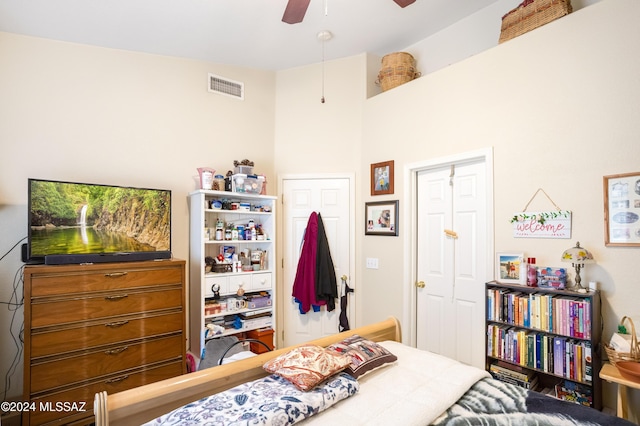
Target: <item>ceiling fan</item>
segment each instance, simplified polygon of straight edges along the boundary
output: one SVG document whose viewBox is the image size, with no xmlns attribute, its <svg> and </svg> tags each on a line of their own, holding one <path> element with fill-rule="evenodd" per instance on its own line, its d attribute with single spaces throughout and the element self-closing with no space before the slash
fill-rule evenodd
<svg viewBox="0 0 640 426">
<path fill-rule="evenodd" d="M 294 24 L 302 22 L 310 2 L 310 0 L 289 0 L 284 12 L 283 16 L 282 21 L 289 24 Z M 417 0 L 392 0 L 396 3 L 402 8 L 403 8 L 415 2 Z"/>
</svg>

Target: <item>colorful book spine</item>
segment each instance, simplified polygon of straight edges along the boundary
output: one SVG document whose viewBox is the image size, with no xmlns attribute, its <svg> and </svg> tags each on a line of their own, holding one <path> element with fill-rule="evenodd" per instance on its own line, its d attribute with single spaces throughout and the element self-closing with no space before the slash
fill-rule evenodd
<svg viewBox="0 0 640 426">
<path fill-rule="evenodd" d="M 542 343 L 542 335 L 538 333 L 535 336 L 535 368 L 539 369 L 543 369 L 542 364 L 543 363 L 542 354 L 543 354 L 542 349 L 543 344 Z"/>
<path fill-rule="evenodd" d="M 555 337 L 554 340 L 554 371 L 553 369 L 554 374 L 560 376 L 564 375 L 564 370 L 565 348 L 565 343 L 566 339 L 562 337 Z"/>
<path fill-rule="evenodd" d="M 584 371 L 584 382 L 589 383 L 593 383 L 593 376 L 592 355 L 591 342 L 585 342 L 584 355 L 585 366 Z"/>
</svg>

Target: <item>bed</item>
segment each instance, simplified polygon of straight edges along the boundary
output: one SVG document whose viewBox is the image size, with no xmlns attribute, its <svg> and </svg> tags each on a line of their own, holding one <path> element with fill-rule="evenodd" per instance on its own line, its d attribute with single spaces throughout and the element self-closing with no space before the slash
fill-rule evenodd
<svg viewBox="0 0 640 426">
<path fill-rule="evenodd" d="M 596 425 L 631 426 L 629 422 L 580 405 L 563 401 L 492 379 L 486 371 L 459 363 L 447 358 L 401 344 L 400 325 L 396 319 L 390 318 L 381 322 L 312 341 L 306 344 L 276 350 L 245 359 L 158 382 L 110 395 L 103 392 L 96 394 L 94 406 L 96 426 L 108 425 L 229 424 L 289 424 L 303 420 L 305 424 L 318 425 L 333 423 L 379 425 L 387 424 L 488 425 Z M 332 345 L 334 349 L 349 341 L 368 342 L 386 354 L 387 363 L 382 363 L 359 377 L 351 367 L 330 377 L 311 389 L 299 389 L 278 375 L 268 373 L 262 366 L 278 366 L 278 362 L 290 354 L 318 346 L 322 348 Z M 268 418 L 265 407 L 276 407 L 276 400 L 285 404 L 275 408 L 280 418 Z M 234 422 L 223 416 L 236 409 Z M 315 403 L 322 408 L 312 408 Z M 390 353 L 395 359 L 387 358 Z"/>
</svg>

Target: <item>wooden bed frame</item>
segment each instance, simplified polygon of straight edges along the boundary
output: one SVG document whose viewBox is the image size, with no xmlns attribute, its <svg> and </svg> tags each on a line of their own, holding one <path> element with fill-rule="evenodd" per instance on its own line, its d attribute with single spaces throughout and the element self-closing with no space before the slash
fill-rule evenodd
<svg viewBox="0 0 640 426">
<path fill-rule="evenodd" d="M 249 381 L 255 380 L 268 375 L 261 367 L 266 361 L 283 354 L 299 344 L 291 347 L 283 348 L 238 361 L 149 384 L 136 388 L 109 395 L 104 391 L 96 394 L 94 404 L 95 426 L 142 424 L 152 420 L 170 411 L 189 403 Z M 325 347 L 340 341 L 349 336 L 356 334 L 373 341 L 391 340 L 401 342 L 401 329 L 398 319 L 391 317 L 384 321 L 311 341 L 306 343 Z"/>
</svg>

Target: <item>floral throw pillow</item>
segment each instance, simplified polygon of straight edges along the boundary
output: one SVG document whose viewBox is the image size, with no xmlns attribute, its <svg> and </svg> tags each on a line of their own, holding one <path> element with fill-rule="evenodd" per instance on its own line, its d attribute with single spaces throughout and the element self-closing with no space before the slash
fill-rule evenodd
<svg viewBox="0 0 640 426">
<path fill-rule="evenodd" d="M 358 335 L 354 335 L 328 347 L 327 349 L 350 356 L 351 362 L 345 371 L 356 378 L 361 377 L 370 372 L 385 365 L 396 361 L 397 357 L 382 346 L 372 341 L 366 339 Z"/>
<path fill-rule="evenodd" d="M 289 381 L 298 389 L 304 391 L 310 390 L 326 379 L 343 370 L 350 365 L 351 361 L 349 357 L 336 353 L 328 351 L 321 347 L 316 345 L 305 345 L 293 349 L 290 351 L 266 362 L 263 366 L 264 370 L 270 373 L 275 374 Z"/>
</svg>

